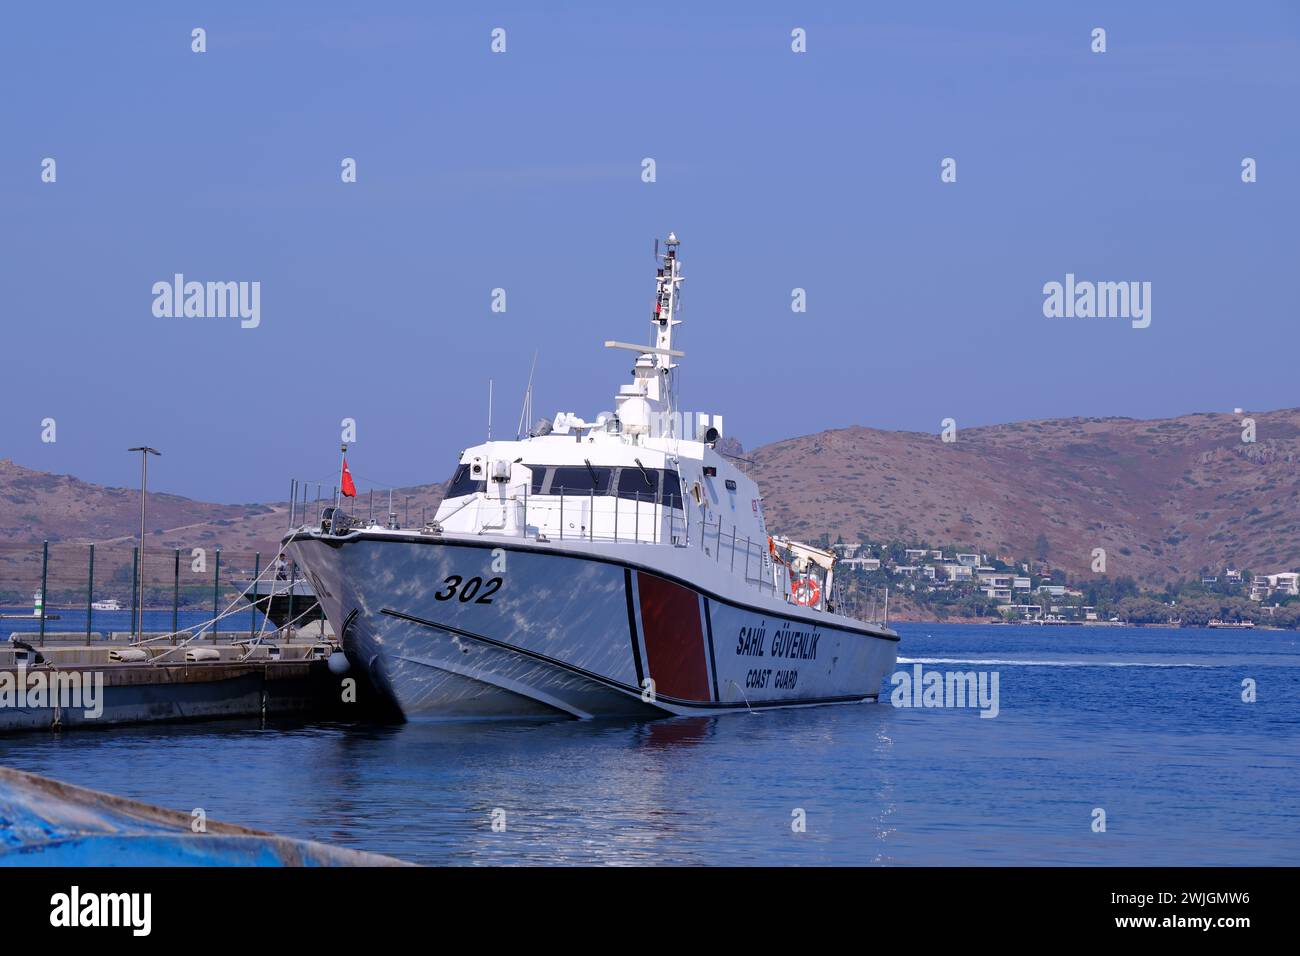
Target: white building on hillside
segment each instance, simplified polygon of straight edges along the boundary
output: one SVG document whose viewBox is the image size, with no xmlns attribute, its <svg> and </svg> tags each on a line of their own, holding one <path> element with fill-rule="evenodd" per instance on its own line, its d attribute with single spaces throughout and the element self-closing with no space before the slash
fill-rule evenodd
<svg viewBox="0 0 1300 956">
<path fill-rule="evenodd" d="M 1255 575 L 1252 580 L 1250 596 L 1251 600 L 1262 601 L 1270 597 L 1300 596 L 1300 572 L 1281 572 L 1276 574 L 1266 575 Z"/>
</svg>

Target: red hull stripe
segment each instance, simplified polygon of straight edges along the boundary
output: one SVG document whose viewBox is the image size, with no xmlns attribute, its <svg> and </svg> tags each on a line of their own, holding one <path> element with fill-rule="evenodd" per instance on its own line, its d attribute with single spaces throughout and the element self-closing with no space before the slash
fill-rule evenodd
<svg viewBox="0 0 1300 956">
<path fill-rule="evenodd" d="M 648 675 L 654 680 L 656 692 L 681 700 L 696 701 L 711 701 L 710 685 L 702 627 L 699 595 L 691 589 L 641 571 L 637 576 L 642 626 Z"/>
</svg>

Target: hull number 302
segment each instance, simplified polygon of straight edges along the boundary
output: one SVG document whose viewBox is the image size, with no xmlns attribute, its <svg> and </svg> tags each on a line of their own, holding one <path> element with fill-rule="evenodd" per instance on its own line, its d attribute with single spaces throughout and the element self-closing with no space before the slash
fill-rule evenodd
<svg viewBox="0 0 1300 956">
<path fill-rule="evenodd" d="M 493 595 L 499 590 L 503 582 L 501 577 L 492 577 L 485 582 L 477 576 L 464 580 L 460 575 L 450 575 L 443 581 L 444 588 L 436 592 L 434 596 L 438 601 L 446 601 L 456 598 L 462 603 L 491 604 Z"/>
</svg>

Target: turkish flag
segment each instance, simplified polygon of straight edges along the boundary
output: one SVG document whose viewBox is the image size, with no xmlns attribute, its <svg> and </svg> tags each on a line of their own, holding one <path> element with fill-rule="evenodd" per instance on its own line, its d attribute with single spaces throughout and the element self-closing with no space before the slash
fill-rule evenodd
<svg viewBox="0 0 1300 956">
<path fill-rule="evenodd" d="M 341 487 L 342 495 L 346 497 L 356 497 L 356 489 L 346 461 L 345 455 L 342 462 Z"/>
</svg>

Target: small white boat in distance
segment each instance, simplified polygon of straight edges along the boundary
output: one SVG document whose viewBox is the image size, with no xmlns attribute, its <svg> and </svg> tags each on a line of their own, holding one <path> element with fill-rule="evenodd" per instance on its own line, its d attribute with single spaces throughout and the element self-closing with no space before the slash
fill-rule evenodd
<svg viewBox="0 0 1300 956">
<path fill-rule="evenodd" d="M 284 546 L 306 573 L 352 665 L 364 668 L 409 718 L 715 714 L 737 710 L 873 701 L 895 664 L 899 636 L 882 623 L 858 621 L 835 611 L 834 553 L 768 534 L 758 486 L 716 447 L 722 435 L 721 416 L 683 414 L 674 378 L 682 352 L 674 347 L 681 282 L 677 239 L 672 235 L 658 258 L 650 346 L 608 341 L 605 346 L 634 353 L 633 377 L 614 397 L 614 409 L 589 420 L 564 412 L 512 441 L 489 441 L 464 451 L 435 519 L 419 530 L 379 526 L 328 507 L 319 526 L 289 533 Z"/>
<path fill-rule="evenodd" d="M 107 611 L 119 611 L 123 610 L 123 606 L 121 602 L 115 599 L 106 599 L 98 601 L 92 602 L 91 607 L 94 610 Z"/>
</svg>

